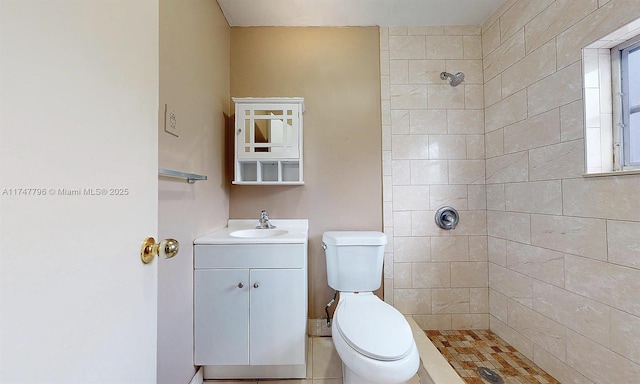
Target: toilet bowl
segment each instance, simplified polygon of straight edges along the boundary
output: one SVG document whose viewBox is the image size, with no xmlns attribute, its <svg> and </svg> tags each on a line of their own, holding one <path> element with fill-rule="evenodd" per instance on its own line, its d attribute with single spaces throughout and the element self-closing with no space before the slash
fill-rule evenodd
<svg viewBox="0 0 640 384">
<path fill-rule="evenodd" d="M 390 384 L 403 383 L 412 378 L 418 370 L 419 364 L 419 354 L 413 338 L 411 329 L 404 316 L 395 309 L 381 300 L 371 292 L 362 293 L 342 293 L 335 313 L 332 328 L 332 338 L 337 352 L 343 362 L 343 384 Z"/>
<path fill-rule="evenodd" d="M 333 316 L 332 335 L 335 348 L 342 361 L 344 384 L 401 384 L 412 378 L 417 372 L 420 359 L 410 326 L 401 313 L 374 295 L 373 291 L 380 288 L 386 237 L 382 232 L 368 231 L 332 231 L 324 233 L 322 238 L 326 256 L 328 284 L 340 293 L 340 298 Z"/>
</svg>

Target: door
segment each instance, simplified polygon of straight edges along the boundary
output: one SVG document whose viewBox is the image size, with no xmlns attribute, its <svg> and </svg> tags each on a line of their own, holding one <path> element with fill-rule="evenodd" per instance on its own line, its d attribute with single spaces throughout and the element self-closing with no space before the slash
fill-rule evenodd
<svg viewBox="0 0 640 384">
<path fill-rule="evenodd" d="M 145 237 L 157 235 L 158 1 L 119 2 L 43 1 L 0 1 L 0 194 L 0 383 L 156 383 L 157 259 L 145 266 L 140 260 L 140 244 Z"/>
<path fill-rule="evenodd" d="M 250 360 L 252 365 L 289 365 L 304 364 L 305 360 L 307 294 L 306 289 L 306 271 L 302 269 L 251 269 L 250 304 L 251 309 L 250 324 Z"/>
<path fill-rule="evenodd" d="M 249 269 L 201 269 L 195 271 L 194 283 L 195 327 L 195 365 L 249 365 Z"/>
</svg>

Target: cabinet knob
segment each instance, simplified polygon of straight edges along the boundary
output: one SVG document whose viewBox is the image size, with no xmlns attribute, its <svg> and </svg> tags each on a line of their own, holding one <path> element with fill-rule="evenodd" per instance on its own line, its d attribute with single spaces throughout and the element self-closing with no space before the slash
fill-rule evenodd
<svg viewBox="0 0 640 384">
<path fill-rule="evenodd" d="M 259 285 L 257 282 L 253 284 L 253 287 L 257 289 L 258 287 L 259 289 Z"/>
<path fill-rule="evenodd" d="M 239 283 L 238 284 L 238 288 L 243 288 L 244 286 L 245 285 L 241 282 Z"/>
</svg>

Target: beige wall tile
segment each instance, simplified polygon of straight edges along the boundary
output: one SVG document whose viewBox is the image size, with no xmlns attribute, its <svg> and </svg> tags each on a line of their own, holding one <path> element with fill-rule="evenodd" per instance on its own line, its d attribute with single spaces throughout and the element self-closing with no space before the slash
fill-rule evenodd
<svg viewBox="0 0 640 384">
<path fill-rule="evenodd" d="M 466 159 L 466 140 L 465 135 L 429 135 L 429 153 L 430 159 Z"/>
<path fill-rule="evenodd" d="M 611 312 L 611 349 L 623 356 L 637 363 L 640 363 L 640 317 L 634 316 L 624 312 L 613 309 Z"/>
<path fill-rule="evenodd" d="M 446 62 L 446 71 L 453 74 L 460 72 L 463 72 L 465 76 L 464 79 L 464 84 L 483 84 L 483 73 L 482 60 L 472 60 L 468 59 L 460 60 L 455 60 L 447 59 Z"/>
<path fill-rule="evenodd" d="M 380 27 L 379 29 L 380 43 L 380 50 L 383 51 L 388 51 L 389 49 L 388 41 L 389 37 L 389 27 Z"/>
<path fill-rule="evenodd" d="M 502 100 L 502 83 L 501 79 L 502 79 L 501 75 L 498 75 L 493 78 L 487 81 L 484 85 L 484 94 L 485 106 L 490 106 Z"/>
<path fill-rule="evenodd" d="M 487 190 L 487 209 L 489 210 L 506 211 L 506 203 L 505 184 L 491 184 L 486 186 Z"/>
<path fill-rule="evenodd" d="M 404 26 L 390 26 L 392 27 L 388 27 L 389 32 L 389 36 L 404 36 L 408 34 L 408 27 Z"/>
<path fill-rule="evenodd" d="M 431 294 L 429 289 L 394 289 L 394 307 L 404 314 L 431 314 Z"/>
<path fill-rule="evenodd" d="M 551 4 L 554 0 L 539 0 L 537 1 L 518 1 L 501 16 L 500 21 L 500 30 L 502 39 L 507 38 L 524 27 L 527 23 Z"/>
<path fill-rule="evenodd" d="M 478 36 L 481 35 L 481 27 L 477 25 L 449 25 L 445 27 L 445 35 L 468 35 L 472 36 L 474 35 Z"/>
<path fill-rule="evenodd" d="M 439 228 L 435 223 L 434 217 L 436 211 L 431 210 L 427 211 L 412 211 L 412 236 L 446 236 L 448 233 L 448 231 Z"/>
<path fill-rule="evenodd" d="M 598 219 L 579 218 L 564 216 L 537 215 L 535 214 L 531 216 L 531 244 L 559 251 L 606 261 L 607 254 L 606 231 L 606 221 Z"/>
<path fill-rule="evenodd" d="M 416 237 L 396 237 L 394 240 L 393 250 L 395 262 L 426 262 L 430 260 L 430 243 L 428 238 Z"/>
<path fill-rule="evenodd" d="M 533 360 L 533 355 L 534 345 L 532 341 L 519 333 L 505 323 L 490 315 L 490 329 L 509 344 L 515 348 L 521 353 L 531 360 Z"/>
<path fill-rule="evenodd" d="M 470 288 L 470 313 L 476 313 L 487 314 L 489 310 L 489 291 L 488 287 L 484 287 L 480 288 Z M 488 270 L 486 274 L 488 278 Z M 488 323 L 486 329 L 488 328 Z"/>
<path fill-rule="evenodd" d="M 504 130 L 505 129 L 501 128 L 488 133 L 485 136 L 485 153 L 487 158 L 497 157 L 504 154 Z"/>
<path fill-rule="evenodd" d="M 562 253 L 539 247 L 508 241 L 506 249 L 507 255 L 507 268 L 511 269 L 528 276 L 560 287 L 564 286 L 564 256 Z"/>
<path fill-rule="evenodd" d="M 487 204 L 487 198 L 486 189 L 485 185 L 467 185 L 468 195 L 468 209 L 473 210 L 486 210 Z"/>
<path fill-rule="evenodd" d="M 389 36 L 390 59 L 426 59 L 426 40 L 424 36 Z"/>
<path fill-rule="evenodd" d="M 523 120 L 527 118 L 527 95 L 525 90 L 523 90 L 502 100 L 501 101 L 486 108 L 485 113 L 485 132 L 491 132 L 495 130 Z"/>
<path fill-rule="evenodd" d="M 483 57 L 487 56 L 497 48 L 500 46 L 500 26 L 498 21 L 497 21 L 487 28 L 483 29 L 482 39 L 482 43 Z"/>
<path fill-rule="evenodd" d="M 411 160 L 410 166 L 411 184 L 416 185 L 428 185 L 447 184 L 449 176 L 448 167 L 448 162 L 445 160 Z"/>
<path fill-rule="evenodd" d="M 455 229 L 450 231 L 450 235 L 466 235 L 470 236 L 477 235 L 487 235 L 487 213 L 483 210 L 468 210 L 466 211 L 459 211 L 460 220 Z"/>
<path fill-rule="evenodd" d="M 562 189 L 562 185 L 560 180 L 553 180 L 551 181 L 517 183 L 511 183 L 505 184 L 505 194 L 506 210 L 510 211 L 531 213 L 552 214 L 561 215 L 563 206 Z"/>
<path fill-rule="evenodd" d="M 525 31 L 527 52 L 531 52 L 556 36 L 598 8 L 597 0 L 583 0 L 579 1 L 571 0 L 558 0 L 556 1 L 526 24 Z"/>
<path fill-rule="evenodd" d="M 500 44 L 497 49 L 486 55 L 483 61 L 484 69 L 484 76 L 487 80 L 491 79 L 524 57 L 525 57 L 525 37 L 524 30 L 521 30 Z"/>
<path fill-rule="evenodd" d="M 483 235 L 484 236 L 469 236 L 469 243 L 470 261 L 488 261 L 488 253 L 487 236 Z"/>
<path fill-rule="evenodd" d="M 507 0 L 502 2 L 502 4 L 481 24 L 483 31 L 494 24 L 507 10 L 515 4 L 519 0 Z"/>
<path fill-rule="evenodd" d="M 442 84 L 443 81 L 439 77 L 441 72 L 444 71 L 445 65 L 445 60 L 409 60 L 409 82 L 412 84 Z"/>
<path fill-rule="evenodd" d="M 412 263 L 412 286 L 415 288 L 445 288 L 450 287 L 450 270 L 448 262 L 432 262 L 428 263 Z"/>
<path fill-rule="evenodd" d="M 413 26 L 407 28 L 408 35 L 444 35 L 445 31 L 445 26 Z"/>
<path fill-rule="evenodd" d="M 484 110 L 461 110 L 447 110 L 447 126 L 449 134 L 484 134 Z"/>
<path fill-rule="evenodd" d="M 421 109 L 412 109 L 409 114 L 409 129 L 411 134 L 446 134 L 448 129 L 447 114 L 446 110 L 427 109 L 429 110 Z"/>
<path fill-rule="evenodd" d="M 431 253 L 433 261 L 469 261 L 469 238 L 466 236 L 449 236 L 447 237 L 431 237 Z"/>
<path fill-rule="evenodd" d="M 561 360 L 565 360 L 566 354 L 565 327 L 529 308 L 513 301 L 508 301 L 508 325 L 516 331 L 532 341 Z"/>
<path fill-rule="evenodd" d="M 447 84 L 430 84 L 428 87 L 428 106 L 431 109 L 465 109 L 465 99 L 464 88 L 463 86 L 453 87 Z M 423 108 L 424 108 L 427 104 L 424 104 Z"/>
<path fill-rule="evenodd" d="M 449 160 L 448 164 L 449 170 L 449 184 L 484 184 L 485 180 L 485 161 L 481 160 Z"/>
<path fill-rule="evenodd" d="M 428 59 L 462 59 L 464 56 L 462 36 L 451 36 L 447 35 L 441 36 L 434 36 L 426 36 L 426 54 Z"/>
<path fill-rule="evenodd" d="M 430 315 L 412 316 L 421 329 L 426 330 L 451 330 L 451 314 L 439 314 L 437 315 Z"/>
<path fill-rule="evenodd" d="M 393 159 L 428 159 L 428 135 L 392 135 L 392 155 Z"/>
<path fill-rule="evenodd" d="M 411 160 L 392 160 L 392 177 L 391 175 L 392 186 L 407 185 L 411 185 L 411 167 L 410 169 Z"/>
<path fill-rule="evenodd" d="M 520 303 L 529 307 L 532 307 L 532 279 L 524 275 L 492 263 L 489 263 L 489 287 L 494 290 Z"/>
<path fill-rule="evenodd" d="M 433 314 L 454 313 L 469 313 L 469 305 L 470 297 L 468 288 L 449 288 L 445 289 L 432 289 L 431 293 L 432 295 L 432 307 L 431 309 Z"/>
<path fill-rule="evenodd" d="M 582 69 L 579 61 L 566 67 L 546 77 L 527 88 L 528 115 L 531 116 L 571 103 L 582 98 Z"/>
<path fill-rule="evenodd" d="M 411 288 L 412 279 L 411 276 L 411 263 L 393 262 L 393 289 L 402 288 Z"/>
<path fill-rule="evenodd" d="M 562 383 L 567 384 L 597 384 L 587 378 L 564 362 L 538 346 L 534 346 L 534 363 L 558 380 Z"/>
<path fill-rule="evenodd" d="M 543 315 L 605 346 L 609 346 L 609 329 L 611 328 L 610 311 L 610 307 L 552 285 L 534 281 L 533 286 L 533 309 Z"/>
<path fill-rule="evenodd" d="M 409 110 L 403 109 L 396 109 L 391 111 L 391 126 L 392 134 L 397 135 L 406 134 L 410 134 L 410 115 Z"/>
<path fill-rule="evenodd" d="M 426 108 L 427 104 L 427 86 L 418 84 L 418 85 L 412 84 L 414 85 L 390 85 L 390 101 L 391 109 L 411 109 Z"/>
<path fill-rule="evenodd" d="M 640 220 L 640 206 L 633 193 L 621 193 L 621 191 L 640 191 L 640 176 L 624 176 L 622 177 L 588 178 L 563 181 L 564 199 L 564 213 L 568 215 L 608 218 L 622 220 Z"/>
<path fill-rule="evenodd" d="M 582 139 L 534 149 L 529 151 L 529 180 L 533 181 L 538 180 L 543 180 L 560 179 L 581 177 L 584 171 L 584 144 Z"/>
<path fill-rule="evenodd" d="M 411 211 L 394 211 L 393 214 L 394 232 L 394 236 L 411 236 Z"/>
<path fill-rule="evenodd" d="M 466 135 L 466 159 L 478 159 L 485 160 L 485 150 L 484 135 Z"/>
<path fill-rule="evenodd" d="M 483 85 L 479 84 L 468 84 L 464 85 L 465 99 L 465 109 L 473 109 L 480 110 L 484 108 L 484 94 Z"/>
<path fill-rule="evenodd" d="M 492 236 L 488 236 L 488 257 L 490 262 L 501 266 L 506 268 L 506 240 Z"/>
<path fill-rule="evenodd" d="M 394 211 L 418 210 L 428 208 L 429 196 L 429 186 L 393 186 L 393 197 L 394 195 L 393 207 Z"/>
<path fill-rule="evenodd" d="M 560 143 L 560 114 L 559 109 L 554 109 L 514 124 L 504 128 L 504 149 L 505 153 L 511 153 L 538 147 Z"/>
<path fill-rule="evenodd" d="M 452 329 L 458 330 L 465 329 L 477 329 L 481 330 L 489 328 L 489 317 L 488 312 L 484 314 L 452 314 L 451 317 L 452 325 Z"/>
<path fill-rule="evenodd" d="M 531 239 L 531 232 L 530 215 L 525 213 L 506 212 L 496 211 L 487 211 L 487 227 L 488 235 L 523 243 L 530 243 Z"/>
<path fill-rule="evenodd" d="M 582 99 L 566 105 L 560 107 L 561 142 L 583 138 L 584 134 L 584 115 L 582 103 Z"/>
<path fill-rule="evenodd" d="M 408 77 L 409 73 L 408 72 L 408 60 L 389 60 L 389 68 L 390 84 L 409 84 Z"/>
<path fill-rule="evenodd" d="M 467 287 L 471 288 L 488 287 L 488 262 L 451 262 L 451 287 Z"/>
<path fill-rule="evenodd" d="M 567 330 L 567 363 L 582 373 L 590 379 L 597 383 L 632 383 L 636 381 L 640 374 L 640 366 L 607 349 L 599 344 L 570 330 Z"/>
<path fill-rule="evenodd" d="M 504 295 L 493 289 L 489 289 L 489 310 L 490 314 L 498 319 L 504 323 L 506 323 L 508 319 L 508 297 Z"/>
<path fill-rule="evenodd" d="M 608 259 L 610 262 L 635 268 L 640 269 L 640 222 L 629 222 L 608 220 L 607 226 Z"/>
<path fill-rule="evenodd" d="M 463 49 L 464 53 L 463 55 L 465 59 L 483 59 L 482 52 L 482 41 L 481 36 L 463 36 Z"/>
<path fill-rule="evenodd" d="M 537 82 L 550 75 L 556 71 L 556 46 L 555 39 L 551 41 L 524 57 L 524 58 L 505 70 L 501 75 L 502 79 L 502 96 L 506 97 Z"/>
<path fill-rule="evenodd" d="M 640 270 L 625 267 L 577 256 L 565 255 L 565 262 L 566 275 L 565 285 L 566 289 L 576 293 L 627 312 L 636 316 L 640 316 L 640 300 L 629 300 L 629 292 L 640 292 Z"/>
<path fill-rule="evenodd" d="M 436 210 L 443 206 L 452 206 L 460 210 L 467 210 L 467 185 L 430 185 L 430 192 L 429 209 Z"/>
<path fill-rule="evenodd" d="M 581 53 L 581 49 L 592 42 L 597 40 L 639 17 L 640 17 L 640 8 L 634 0 L 612 0 L 596 11 L 590 14 L 570 27 L 565 31 L 559 34 L 557 38 L 558 68 L 566 66 L 580 59 Z"/>
<path fill-rule="evenodd" d="M 519 182 L 528 180 L 529 176 L 529 154 L 524 150 L 523 152 L 500 156 L 492 158 L 488 158 L 486 162 L 486 179 L 488 184 L 511 182 Z"/>
</svg>

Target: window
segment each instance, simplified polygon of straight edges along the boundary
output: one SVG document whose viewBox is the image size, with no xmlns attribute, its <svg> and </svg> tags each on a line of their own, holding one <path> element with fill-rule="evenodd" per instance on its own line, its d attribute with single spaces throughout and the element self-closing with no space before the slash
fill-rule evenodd
<svg viewBox="0 0 640 384">
<path fill-rule="evenodd" d="M 584 90 L 583 99 L 585 132 L 584 130 L 586 169 L 586 175 L 610 174 L 614 172 L 629 171 L 640 172 L 640 18 L 583 48 L 583 70 Z"/>
<path fill-rule="evenodd" d="M 640 168 L 640 40 L 629 46 L 620 46 L 615 49 L 619 52 L 612 52 L 612 56 L 615 55 L 620 57 L 620 76 L 621 90 L 620 127 L 622 131 L 622 153 L 620 156 L 620 161 L 622 169 L 635 168 Z"/>
</svg>

